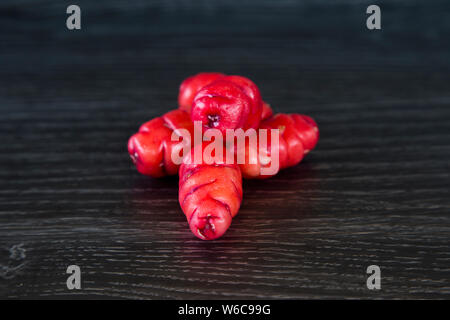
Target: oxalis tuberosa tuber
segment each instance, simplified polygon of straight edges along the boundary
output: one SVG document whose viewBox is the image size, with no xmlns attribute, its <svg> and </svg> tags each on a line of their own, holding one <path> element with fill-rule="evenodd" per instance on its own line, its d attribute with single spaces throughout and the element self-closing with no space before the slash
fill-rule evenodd
<svg viewBox="0 0 450 320">
<path fill-rule="evenodd" d="M 172 157 L 172 152 L 177 151 L 173 149 L 180 143 L 177 141 L 172 141 L 172 135 L 182 136 L 181 129 L 187 130 L 192 137 L 194 129 L 193 125 L 187 112 L 182 110 L 177 109 L 169 112 L 160 117 L 155 118 L 145 123 L 140 127 L 139 132 L 133 135 L 128 142 L 128 152 L 136 167 L 140 173 L 154 177 L 160 177 L 168 175 L 174 175 L 178 173 L 179 164 L 174 163 Z"/>
<path fill-rule="evenodd" d="M 227 75 L 211 72 L 213 73 L 200 73 L 190 77 L 183 81 L 180 87 L 178 100 L 180 109 L 190 113 L 192 121 L 201 121 L 205 129 L 213 128 L 219 130 L 224 134 L 226 129 L 236 129 L 241 128 L 245 129 L 252 128 L 256 129 L 261 121 L 263 110 L 263 104 L 258 87 L 249 79 L 245 77 L 234 75 Z"/>
<path fill-rule="evenodd" d="M 229 227 L 233 218 L 238 212 L 242 199 L 243 194 L 241 173 L 239 167 L 235 164 L 227 164 L 223 161 L 217 162 L 215 158 L 206 156 L 204 152 L 206 144 L 202 144 L 194 147 L 191 152 L 185 159 L 184 163 L 180 166 L 179 177 L 179 203 L 188 221 L 190 228 L 194 235 L 203 240 L 211 240 L 221 237 Z M 194 156 L 196 151 L 203 154 L 202 159 L 197 165 Z"/>
<path fill-rule="evenodd" d="M 243 177 L 248 179 L 255 178 L 268 178 L 276 174 L 278 170 L 276 170 L 269 174 L 263 174 L 261 168 L 268 168 L 272 166 L 273 153 L 278 154 L 278 168 L 279 170 L 297 165 L 303 158 L 308 153 L 316 146 L 319 138 L 319 131 L 316 122 L 309 116 L 297 114 L 277 114 L 261 122 L 259 129 L 267 129 L 267 135 L 266 143 L 263 147 L 260 142 L 260 135 L 256 135 L 257 144 L 250 144 L 248 139 L 245 142 L 245 150 L 239 150 L 236 143 L 234 147 L 236 158 L 239 152 L 243 153 L 245 157 L 245 161 L 239 164 Z M 279 129 L 279 135 L 277 143 L 273 144 L 271 129 Z"/>
<path fill-rule="evenodd" d="M 179 203 L 195 236 L 203 240 L 219 239 L 228 229 L 241 204 L 243 193 L 242 178 L 253 179 L 264 179 L 275 175 L 280 170 L 300 163 L 304 156 L 315 147 L 319 138 L 319 132 L 317 124 L 311 117 L 299 114 L 274 114 L 269 104 L 262 100 L 258 87 L 249 78 L 213 72 L 195 74 L 184 80 L 180 86 L 178 100 L 179 108 L 145 123 L 140 128 L 128 141 L 128 151 L 139 172 L 154 177 L 179 174 Z M 218 153 L 216 147 L 223 151 Z M 227 135 L 231 131 L 230 139 Z"/>
<path fill-rule="evenodd" d="M 192 105 L 192 103 L 197 92 L 207 85 L 220 78 L 224 76 L 224 74 L 215 72 L 203 72 L 186 78 L 181 84 L 179 90 L 179 94 L 178 98 L 179 108 L 190 113 Z"/>
</svg>

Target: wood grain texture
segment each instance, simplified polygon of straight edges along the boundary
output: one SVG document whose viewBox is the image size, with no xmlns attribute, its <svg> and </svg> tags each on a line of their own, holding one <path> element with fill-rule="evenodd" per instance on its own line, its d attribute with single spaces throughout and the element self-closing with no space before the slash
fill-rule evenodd
<svg viewBox="0 0 450 320">
<path fill-rule="evenodd" d="M 449 212 L 450 66 L 450 20 L 444 19 L 446 2 L 397 1 L 383 2 L 383 31 L 370 33 L 365 27 L 365 9 L 370 2 L 293 1 L 171 1 L 139 2 L 131 7 L 128 1 L 78 1 L 84 18 L 81 32 L 69 32 L 65 27 L 65 6 L 58 1 L 5 1 L 0 3 L 0 135 L 0 298 L 147 298 L 151 299 L 362 298 L 450 298 Z M 126 141 L 141 123 L 176 106 L 178 84 L 187 76 L 203 69 L 250 76 L 260 86 L 263 96 L 278 112 L 298 112 L 311 115 L 318 121 L 322 136 L 316 149 L 301 164 L 265 181 L 245 181 L 243 206 L 226 235 L 218 241 L 202 242 L 193 237 L 177 202 L 177 178 L 153 179 L 138 175 L 126 153 Z M 72 263 L 82 267 L 82 291 L 67 291 L 65 270 Z M 366 267 L 373 264 L 381 265 L 383 289 L 374 292 L 366 289 Z"/>
</svg>

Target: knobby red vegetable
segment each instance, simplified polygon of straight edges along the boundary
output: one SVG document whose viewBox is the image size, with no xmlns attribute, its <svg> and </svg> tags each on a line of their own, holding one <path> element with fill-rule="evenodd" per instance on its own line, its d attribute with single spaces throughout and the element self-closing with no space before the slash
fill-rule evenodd
<svg viewBox="0 0 450 320">
<path fill-rule="evenodd" d="M 192 104 L 191 115 L 192 121 L 200 121 L 205 129 L 215 128 L 219 130 L 225 135 L 227 129 L 234 129 L 243 128 L 244 130 L 250 128 L 257 129 L 261 120 L 262 106 L 262 99 L 258 88 L 252 81 L 244 77 L 238 76 L 225 76 L 219 78 L 210 84 L 202 88 L 196 95 Z"/>
<path fill-rule="evenodd" d="M 173 110 L 161 116 L 144 123 L 140 128 L 138 133 L 134 134 L 128 141 L 128 152 L 136 167 L 140 173 L 154 177 L 161 177 L 167 175 L 174 175 L 178 173 L 179 165 L 175 164 L 172 159 L 172 152 L 175 146 L 179 144 L 179 141 L 172 141 L 171 137 L 174 132 L 181 138 L 182 133 L 180 129 L 184 129 L 188 130 L 192 138 L 194 129 L 188 113 L 182 110 Z"/>
<path fill-rule="evenodd" d="M 223 74 L 215 72 L 203 72 L 189 77 L 184 80 L 181 84 L 179 90 L 179 94 L 178 98 L 179 108 L 190 113 L 193 100 L 198 91 L 207 85 L 211 83 L 219 78 L 224 76 Z"/>
<path fill-rule="evenodd" d="M 186 217 L 192 232 L 199 238 L 205 240 L 210 240 L 218 238 L 222 236 L 230 226 L 232 219 L 238 212 L 242 199 L 242 181 L 240 169 L 236 164 L 229 165 L 221 161 L 220 163 L 216 161 L 211 157 L 203 157 L 203 161 L 196 165 L 192 160 L 196 149 L 203 154 L 206 144 L 195 146 L 187 157 L 185 163 L 180 166 L 179 177 L 179 203 Z"/>
<path fill-rule="evenodd" d="M 270 105 L 262 101 L 259 89 L 251 80 L 240 76 L 229 76 L 219 73 L 200 73 L 184 80 L 180 87 L 179 98 L 179 109 L 171 111 L 142 125 L 137 133 L 130 138 L 128 144 L 128 151 L 139 172 L 154 177 L 179 174 L 179 203 L 188 221 L 191 230 L 199 239 L 208 240 L 219 238 L 227 231 L 242 202 L 242 178 L 267 178 L 274 175 L 281 169 L 296 165 L 302 160 L 305 155 L 315 147 L 319 138 L 319 132 L 316 122 L 308 116 L 296 114 L 273 114 Z M 191 138 L 195 135 L 193 121 L 201 121 L 204 129 L 218 129 L 226 137 L 226 129 L 268 129 L 267 144 L 264 146 L 257 131 L 255 133 L 256 145 L 250 144 L 247 139 L 243 146 L 234 144 L 234 164 L 226 164 L 227 151 L 224 150 L 222 159 L 218 160 L 212 155 L 204 151 L 211 143 L 203 142 L 193 147 L 194 139 L 191 139 L 191 150 L 180 166 L 173 162 L 173 153 L 180 155 L 183 146 L 179 144 L 181 139 L 172 141 L 173 135 L 179 138 L 183 136 L 183 129 L 187 130 Z M 262 173 L 260 169 L 272 167 L 272 158 L 276 153 L 279 158 L 279 166 L 271 173 Z M 278 143 L 271 144 L 271 129 L 279 129 Z M 238 156 L 243 154 L 245 158 L 244 164 L 237 164 Z M 230 140 L 224 140 L 224 146 L 230 147 Z M 200 154 L 200 162 L 196 164 L 196 154 Z"/>
<path fill-rule="evenodd" d="M 279 169 L 282 169 L 293 166 L 299 163 L 307 153 L 311 151 L 317 144 L 319 137 L 319 131 L 316 122 L 309 116 L 297 114 L 276 114 L 276 115 L 262 122 L 259 129 L 268 129 L 266 148 L 261 147 L 260 142 L 255 146 L 251 146 L 247 140 L 245 146 L 245 163 L 239 165 L 244 178 L 268 178 L 274 175 L 267 175 L 261 174 L 261 167 L 269 168 L 272 164 L 270 159 L 273 152 L 278 152 L 279 156 Z M 274 146 L 271 142 L 271 134 L 270 129 L 279 129 L 279 143 Z M 235 145 L 235 149 L 236 155 L 238 151 Z M 253 147 L 253 151 L 249 149 Z"/>
</svg>

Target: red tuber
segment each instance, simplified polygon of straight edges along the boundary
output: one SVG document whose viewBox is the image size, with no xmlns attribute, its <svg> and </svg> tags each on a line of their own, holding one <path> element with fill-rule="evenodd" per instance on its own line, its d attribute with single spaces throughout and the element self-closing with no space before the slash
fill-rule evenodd
<svg viewBox="0 0 450 320">
<path fill-rule="evenodd" d="M 270 167 L 271 152 L 278 152 L 279 156 L 279 169 L 282 169 L 293 166 L 299 163 L 307 153 L 315 147 L 319 138 L 319 131 L 316 122 L 308 116 L 296 114 L 276 114 L 276 115 L 262 122 L 259 129 L 268 129 L 267 148 L 261 148 L 258 140 L 257 149 L 250 152 L 251 147 L 246 140 L 245 149 L 245 163 L 239 165 L 244 178 L 268 178 L 273 175 L 262 175 L 260 171 L 261 167 Z M 271 140 L 270 129 L 279 129 L 279 143 L 275 146 L 271 144 Z M 250 159 L 251 155 L 255 157 L 252 165 Z M 235 149 L 236 154 L 239 151 Z"/>
<path fill-rule="evenodd" d="M 261 121 L 263 121 L 273 116 L 273 112 L 270 105 L 268 103 L 264 102 L 263 101 L 261 117 Z"/>
<path fill-rule="evenodd" d="M 202 161 L 197 164 L 193 161 L 196 150 L 203 153 L 205 148 L 205 144 L 201 144 L 194 147 L 189 155 L 185 158 L 185 162 L 180 166 L 179 177 L 179 202 L 182 209 L 185 214 L 192 232 L 199 238 L 205 240 L 210 240 L 218 238 L 222 236 L 230 226 L 232 219 L 238 212 L 242 199 L 242 183 L 241 172 L 236 164 L 228 165 L 223 162 L 219 163 L 215 162 L 212 158 L 206 159 L 204 156 Z"/>
<path fill-rule="evenodd" d="M 179 90 L 179 94 L 178 98 L 179 108 L 190 113 L 193 100 L 198 91 L 207 85 L 211 83 L 219 78 L 224 76 L 223 74 L 215 72 L 203 72 L 189 77 L 184 80 L 181 84 Z"/>
<path fill-rule="evenodd" d="M 191 115 L 192 121 L 200 121 L 205 129 L 215 128 L 219 130 L 225 135 L 227 129 L 237 129 L 241 128 L 245 129 L 252 128 L 257 129 L 261 120 L 262 106 L 261 96 L 257 87 L 252 81 L 244 77 L 238 76 L 226 76 L 220 78 L 198 91 L 192 104 Z"/>
<path fill-rule="evenodd" d="M 182 133 L 180 129 L 188 130 L 191 135 L 193 134 L 193 125 L 187 112 L 180 110 L 173 110 L 161 116 L 144 123 L 140 128 L 138 133 L 134 134 L 128 141 L 128 152 L 138 171 L 143 174 L 155 177 L 161 177 L 167 175 L 174 175 L 178 173 L 179 166 L 172 161 L 172 154 L 173 148 L 180 142 L 170 140 L 174 132 L 181 137 Z"/>
</svg>

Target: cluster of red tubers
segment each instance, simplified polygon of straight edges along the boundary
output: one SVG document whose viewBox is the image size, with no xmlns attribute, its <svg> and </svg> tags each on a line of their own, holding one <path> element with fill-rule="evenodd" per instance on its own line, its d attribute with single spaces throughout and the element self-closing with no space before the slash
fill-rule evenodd
<svg viewBox="0 0 450 320">
<path fill-rule="evenodd" d="M 179 108 L 143 124 L 137 133 L 130 138 L 128 144 L 128 151 L 137 169 L 140 173 L 154 177 L 179 174 L 179 202 L 194 235 L 204 240 L 216 239 L 223 235 L 229 227 L 232 219 L 238 212 L 243 197 L 242 178 L 267 178 L 272 175 L 262 175 L 260 168 L 269 164 L 259 155 L 277 152 L 279 157 L 279 169 L 290 167 L 299 163 L 307 153 L 315 147 L 319 137 L 319 132 L 316 122 L 306 115 L 294 114 L 273 114 L 269 105 L 262 100 L 258 87 L 250 80 L 241 76 L 229 76 L 219 73 L 200 73 L 184 80 L 181 85 L 178 98 Z M 195 121 L 200 121 L 204 130 L 216 129 L 224 134 L 229 129 L 279 129 L 279 142 L 273 145 L 269 142 L 262 153 L 251 153 L 249 148 L 261 148 L 259 142 L 254 147 L 247 143 L 244 150 L 234 150 L 235 154 L 240 151 L 245 153 L 245 162 L 240 164 L 203 158 L 201 162 L 185 161 L 180 165 L 174 163 L 171 156 L 179 142 L 171 140 L 174 133 L 181 136 L 181 128 L 193 134 Z M 191 152 L 185 157 L 191 157 L 198 148 L 203 151 L 205 147 L 205 142 L 195 145 L 192 141 Z M 250 161 L 250 155 L 255 158 Z"/>
</svg>

